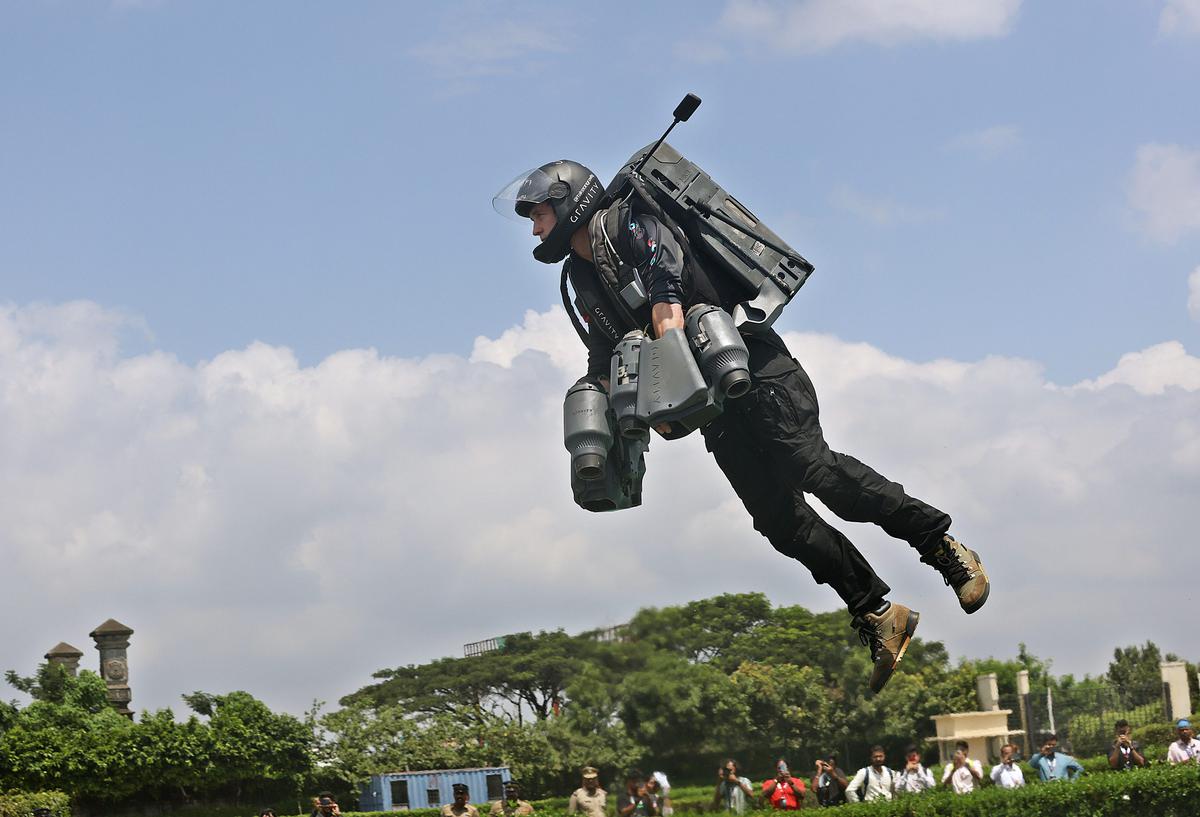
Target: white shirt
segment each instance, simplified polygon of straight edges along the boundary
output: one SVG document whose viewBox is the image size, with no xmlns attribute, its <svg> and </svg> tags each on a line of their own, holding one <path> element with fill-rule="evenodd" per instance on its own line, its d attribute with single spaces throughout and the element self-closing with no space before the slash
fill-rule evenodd
<svg viewBox="0 0 1200 817">
<path fill-rule="evenodd" d="M 942 782 L 950 778 L 951 786 L 955 793 L 960 794 L 971 793 L 978 785 L 971 769 L 974 769 L 982 778 L 982 767 L 980 761 L 967 758 L 963 766 L 955 769 L 952 762 L 946 765 L 943 773 Z"/>
<path fill-rule="evenodd" d="M 915 772 L 909 772 L 906 768 L 897 772 L 894 788 L 896 792 L 907 792 L 914 793 L 923 791 L 935 787 L 935 782 L 931 771 L 919 763 Z"/>
<path fill-rule="evenodd" d="M 1001 763 L 994 766 L 990 774 L 991 778 L 999 787 L 1007 789 L 1020 787 L 1024 785 L 1024 780 L 1023 773 L 1020 767 L 1015 763 L 1008 765 Z"/>
<path fill-rule="evenodd" d="M 1191 761 L 1196 762 L 1197 757 L 1200 756 L 1200 741 L 1193 737 L 1187 744 L 1183 744 L 1179 740 L 1173 741 L 1168 750 L 1167 759 L 1169 763 L 1174 764 Z"/>
<path fill-rule="evenodd" d="M 881 798 L 891 800 L 893 796 L 894 782 L 894 773 L 885 766 L 877 772 L 873 767 L 869 766 L 859 770 L 851 781 L 846 790 L 847 799 L 851 802 L 860 802 L 859 788 L 865 782 L 865 791 L 861 799 L 868 802 Z"/>
<path fill-rule="evenodd" d="M 737 779 L 740 784 L 727 782 L 723 780 L 720 784 L 721 788 L 721 797 L 725 805 L 725 809 L 734 812 L 739 815 L 743 814 L 747 805 L 747 796 L 743 787 L 750 788 L 752 784 L 749 778 L 742 777 Z"/>
</svg>

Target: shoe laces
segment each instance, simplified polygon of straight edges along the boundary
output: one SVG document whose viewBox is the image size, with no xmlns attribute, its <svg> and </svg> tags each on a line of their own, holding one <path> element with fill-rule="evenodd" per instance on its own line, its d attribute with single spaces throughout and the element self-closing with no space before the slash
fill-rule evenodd
<svg viewBox="0 0 1200 817">
<path fill-rule="evenodd" d="M 961 553 L 953 547 L 947 547 L 942 549 L 933 557 L 938 569 L 942 574 L 946 585 L 956 587 L 967 582 L 971 577 L 969 568 Z"/>
<path fill-rule="evenodd" d="M 873 626 L 864 619 L 858 619 L 853 623 L 856 629 L 860 640 L 862 644 L 870 649 L 872 660 L 877 658 L 882 645 L 882 641 L 877 628 Z"/>
</svg>

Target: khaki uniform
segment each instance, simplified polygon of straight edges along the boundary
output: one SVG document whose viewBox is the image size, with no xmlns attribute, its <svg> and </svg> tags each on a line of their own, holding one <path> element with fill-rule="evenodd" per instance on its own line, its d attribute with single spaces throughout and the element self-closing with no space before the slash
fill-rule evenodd
<svg viewBox="0 0 1200 817">
<path fill-rule="evenodd" d="M 515 805 L 506 800 L 492 802 L 489 817 L 525 817 L 534 813 L 532 805 L 527 801 L 518 799 Z"/>
<path fill-rule="evenodd" d="M 452 803 L 441 806 L 441 817 L 480 817 L 477 807 L 469 803 L 460 808 Z"/>
<path fill-rule="evenodd" d="M 568 813 L 581 813 L 589 817 L 606 817 L 606 792 L 601 788 L 597 788 L 594 794 L 589 793 L 586 788 L 580 787 L 570 797 L 568 807 Z"/>
</svg>

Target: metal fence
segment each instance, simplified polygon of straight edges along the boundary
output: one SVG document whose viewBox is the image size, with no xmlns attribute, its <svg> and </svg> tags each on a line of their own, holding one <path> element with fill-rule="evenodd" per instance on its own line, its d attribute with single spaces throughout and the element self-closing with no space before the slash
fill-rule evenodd
<svg viewBox="0 0 1200 817">
<path fill-rule="evenodd" d="M 1018 718 L 1027 739 L 1025 750 L 1027 754 L 1037 751 L 1041 735 L 1050 732 L 1057 734 L 1060 747 L 1065 751 L 1080 756 L 1089 756 L 1106 753 L 1111 746 L 1117 720 L 1126 720 L 1134 728 L 1148 724 L 1165 722 L 1170 716 L 1164 684 L 1154 683 L 1137 689 L 1123 690 L 1108 686 L 1035 691 L 1025 696 L 1010 694 L 1000 696 L 1000 709 L 1012 709 L 1014 720 Z"/>
</svg>

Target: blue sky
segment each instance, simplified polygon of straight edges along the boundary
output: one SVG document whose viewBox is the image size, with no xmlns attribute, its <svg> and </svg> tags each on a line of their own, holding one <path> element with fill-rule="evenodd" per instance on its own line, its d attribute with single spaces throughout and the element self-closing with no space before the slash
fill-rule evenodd
<svg viewBox="0 0 1200 817">
<path fill-rule="evenodd" d="M 884 44 L 853 38 L 810 52 L 803 37 L 775 42 L 730 24 L 743 7 L 717 3 L 677 4 L 383 3 L 378 4 L 161 2 L 38 2 L 5 4 L 0 55 L 5 121 L 0 140 L 3 298 L 19 303 L 87 298 L 142 316 L 158 347 L 196 361 L 255 340 L 288 345 L 309 362 L 346 347 L 371 346 L 388 353 L 465 352 L 476 334 L 493 334 L 556 299 L 552 271 L 528 264 L 524 239 L 487 207 L 490 194 L 518 171 L 551 158 L 575 156 L 608 177 L 627 154 L 657 136 L 679 96 L 693 90 L 706 102 L 672 139 L 813 260 L 818 270 L 784 325 L 866 340 L 919 359 L 1015 354 L 1041 359 L 1056 380 L 1094 376 L 1125 350 L 1169 338 L 1195 342 L 1197 329 L 1185 310 L 1187 274 L 1196 263 L 1196 239 L 1155 242 L 1138 230 L 1126 196 L 1138 146 L 1151 142 L 1196 147 L 1194 80 L 1200 69 L 1195 37 L 1163 32 L 1161 2 L 997 3 L 1003 23 L 977 36 L 879 34 Z"/>
<path fill-rule="evenodd" d="M 159 636 L 150 703 L 169 703 L 181 683 L 166 668 L 245 667 L 210 678 L 293 707 L 349 689 L 307 689 L 294 679 L 307 645 L 285 634 L 297 620 L 359 653 L 350 688 L 379 666 L 432 657 L 478 635 L 479 619 L 427 620 L 422 637 L 382 637 L 397 608 L 350 609 L 347 587 L 388 593 L 433 544 L 469 562 L 488 559 L 465 515 L 494 502 L 514 527 L 487 530 L 495 542 L 537 535 L 561 553 L 597 552 L 614 531 L 671 523 L 666 505 L 622 522 L 578 515 L 561 488 L 540 488 L 563 469 L 555 411 L 579 355 L 557 303 L 557 270 L 535 263 L 526 231 L 492 212 L 490 197 L 520 170 L 557 158 L 576 158 L 608 178 L 635 149 L 656 138 L 686 91 L 705 102 L 670 142 L 712 174 L 818 268 L 779 323 L 813 371 L 839 445 L 938 495 L 956 497 L 994 551 L 1034 559 L 1045 550 L 1036 529 L 1082 520 L 1090 535 L 1131 525 L 1108 549 L 1190 533 L 1181 509 L 1199 488 L 1200 332 L 1200 1 L 923 0 L 903 5 L 878 1 L 635 3 L 187 2 L 183 0 L 39 0 L 0 7 L 0 354 L 7 377 L 3 483 L 15 488 L 0 510 L 21 583 L 87 600 L 81 634 L 112 614 L 82 566 L 73 580 L 59 570 L 66 559 L 111 565 L 113 587 L 128 593 L 132 627 L 279 615 L 260 663 L 197 631 L 194 667 Z M 636 600 L 554 598 L 493 621 L 510 630 L 615 623 L 645 602 L 670 603 L 726 588 L 663 565 Z M 710 481 L 681 497 L 728 515 L 756 570 L 786 569 L 752 531 L 712 465 L 696 465 Z M 460 483 L 461 471 L 518 443 L 549 471 L 518 484 Z M 437 516 L 438 498 L 406 505 L 379 485 L 440 476 L 464 498 L 453 523 Z M 831 610 L 834 600 L 796 568 L 795 580 L 765 587 L 750 575 L 734 589 L 770 589 L 775 600 Z M 958 620 L 939 636 L 958 654 L 1011 654 L 1020 636 L 986 639 Z M 5 665 L 29 664 L 66 634 L 7 631 Z M 1177 481 L 1153 489 L 1121 482 L 1121 473 L 1153 472 L 1147 451 L 1173 459 Z M 1108 642 L 1062 654 L 1062 670 L 1101 672 Z M 690 474 L 696 441 L 656 451 L 663 473 Z M 1197 656 L 1193 629 L 1160 634 L 1165 648 Z M 264 586 L 299 597 L 268 614 L 253 597 Z M 316 463 L 270 435 L 299 417 L 294 446 L 312 445 Z M 1043 478 L 1063 496 L 1032 511 L 1028 492 Z M 889 432 L 868 409 L 890 402 L 908 407 Z M 1168 555 L 1146 560 L 1146 581 L 1172 577 Z M 1093 527 L 1115 502 L 1129 502 L 1130 520 Z M 202 566 L 236 564 L 257 550 L 235 581 Z M 723 544 L 710 538 L 670 556 L 689 560 Z M 914 449 L 921 428 L 961 430 Z M 999 496 L 960 484 L 972 468 Z M 1047 566 L 1044 589 L 1074 580 Z M 478 390 L 500 408 L 465 407 Z M 1155 442 L 1135 451 L 1147 418 Z M 909 394 L 898 371 L 929 387 Z M 1032 482 L 1019 475 L 1022 460 L 1040 470 Z"/>
</svg>

